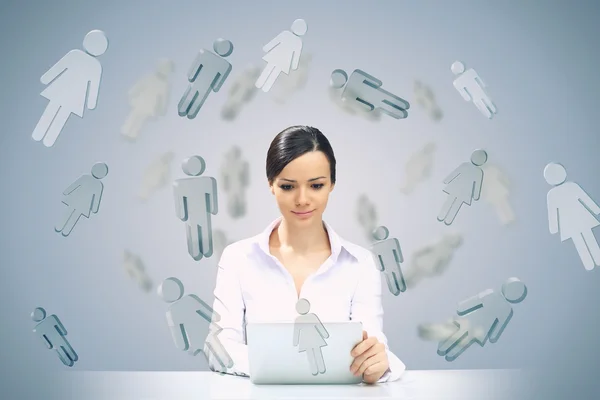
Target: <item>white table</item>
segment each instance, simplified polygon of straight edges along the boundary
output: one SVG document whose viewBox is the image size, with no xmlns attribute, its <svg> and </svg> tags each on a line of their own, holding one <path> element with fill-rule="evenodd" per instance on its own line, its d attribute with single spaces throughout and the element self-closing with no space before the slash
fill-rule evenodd
<svg viewBox="0 0 600 400">
<path fill-rule="evenodd" d="M 436 370 L 432 371 L 407 371 L 399 381 L 373 385 L 360 384 L 356 385 L 254 385 L 248 378 L 203 371 L 192 372 L 69 371 L 60 374 L 60 385 L 54 385 L 55 390 L 66 390 L 66 393 L 49 393 L 45 391 L 46 399 L 63 398 L 94 400 L 125 400 L 234 399 L 238 400 L 255 399 L 265 400 L 270 399 L 286 400 L 294 399 L 430 399 L 459 400 L 528 399 L 526 372 L 519 370 Z"/>
</svg>

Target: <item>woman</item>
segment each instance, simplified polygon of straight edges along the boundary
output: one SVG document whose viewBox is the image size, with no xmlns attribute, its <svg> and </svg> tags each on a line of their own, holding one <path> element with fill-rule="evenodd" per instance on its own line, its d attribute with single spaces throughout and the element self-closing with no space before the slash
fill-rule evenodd
<svg viewBox="0 0 600 400">
<path fill-rule="evenodd" d="M 298 315 L 295 307 L 300 298 L 308 299 L 311 309 L 323 322 L 360 321 L 363 325 L 363 340 L 352 349 L 353 362 L 350 370 L 368 384 L 399 379 L 406 366 L 388 349 L 386 336 L 382 332 L 381 278 L 370 252 L 341 238 L 322 218 L 329 196 L 336 182 L 336 161 L 329 141 L 318 129 L 304 126 L 292 126 L 279 133 L 272 142 L 267 154 L 266 173 L 270 189 L 282 214 L 258 235 L 232 244 L 225 248 L 219 262 L 213 310 L 218 317 L 219 340 L 234 361 L 233 368 L 225 369 L 207 352 L 210 370 L 239 375 L 249 375 L 247 347 L 245 337 L 245 324 L 253 322 L 293 322 Z"/>
</svg>

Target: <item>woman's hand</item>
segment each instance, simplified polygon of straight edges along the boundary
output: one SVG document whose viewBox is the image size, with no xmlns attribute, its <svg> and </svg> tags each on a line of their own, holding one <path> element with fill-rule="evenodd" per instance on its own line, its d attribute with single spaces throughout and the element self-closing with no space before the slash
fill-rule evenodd
<svg viewBox="0 0 600 400">
<path fill-rule="evenodd" d="M 384 344 L 378 341 L 377 337 L 368 337 L 367 331 L 363 331 L 363 341 L 357 344 L 352 351 L 351 356 L 355 358 L 349 370 L 356 376 L 363 374 L 363 381 L 367 383 L 376 383 L 389 368 L 389 363 Z"/>
</svg>

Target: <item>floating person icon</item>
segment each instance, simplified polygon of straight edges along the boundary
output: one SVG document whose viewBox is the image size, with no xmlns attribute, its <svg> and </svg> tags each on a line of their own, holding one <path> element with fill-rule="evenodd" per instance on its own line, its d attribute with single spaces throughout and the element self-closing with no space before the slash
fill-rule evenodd
<svg viewBox="0 0 600 400">
<path fill-rule="evenodd" d="M 137 139 L 143 126 L 148 119 L 155 117 L 166 115 L 170 89 L 170 85 L 169 78 L 174 69 L 174 63 L 168 59 L 161 59 L 158 63 L 156 71 L 141 78 L 127 93 L 131 110 L 129 115 L 121 128 L 121 133 L 124 138 L 131 140 Z"/>
<path fill-rule="evenodd" d="M 213 177 L 200 177 L 205 170 L 206 165 L 204 159 L 198 155 L 183 160 L 182 167 L 184 173 L 191 177 L 178 179 L 173 183 L 175 202 L 176 216 L 181 220 L 186 222 L 186 231 L 188 251 L 193 260 L 199 261 L 204 257 L 210 257 L 213 253 L 213 247 L 212 228 L 210 214 L 216 215 L 218 211 L 217 182 Z"/>
<path fill-rule="evenodd" d="M 373 238 L 378 242 L 372 245 L 370 249 L 376 266 L 378 270 L 384 273 L 387 283 L 389 291 L 396 297 L 402 292 L 406 291 L 407 286 L 401 268 L 401 264 L 404 260 L 399 241 L 395 238 L 388 239 L 389 231 L 385 226 L 379 226 L 373 232 Z"/>
<path fill-rule="evenodd" d="M 296 19 L 292 24 L 291 31 L 283 31 L 263 47 L 262 51 L 266 53 L 262 59 L 268 63 L 255 83 L 256 88 L 261 89 L 265 92 L 269 91 L 280 74 L 280 73 L 289 74 L 290 70 L 297 70 L 299 64 L 302 51 L 302 41 L 301 37 L 307 32 L 307 23 L 302 19 Z"/>
<path fill-rule="evenodd" d="M 515 221 L 515 215 L 513 210 L 509 201 L 510 189 L 510 182 L 506 175 L 499 167 L 486 163 L 483 168 L 486 184 L 482 186 L 481 197 L 483 200 L 492 205 L 501 224 L 503 225 L 507 225 Z"/>
<path fill-rule="evenodd" d="M 445 234 L 441 239 L 435 243 L 430 244 L 416 251 L 412 256 L 410 267 L 404 275 L 408 289 L 409 288 L 415 287 L 417 283 L 426 278 L 436 276 L 442 274 L 448 267 L 453 258 L 456 249 L 462 244 L 463 240 L 462 235 L 455 232 Z"/>
<path fill-rule="evenodd" d="M 442 111 L 437 103 L 435 96 L 431 88 L 420 81 L 416 80 L 413 87 L 416 101 L 419 105 L 423 107 L 428 115 L 433 121 L 438 122 L 442 119 L 443 115 Z"/>
<path fill-rule="evenodd" d="M 327 342 L 323 339 L 329 338 L 329 334 L 324 326 L 319 319 L 317 315 L 313 313 L 309 313 L 310 307 L 308 300 L 302 298 L 297 301 L 296 305 L 296 309 L 300 316 L 296 317 L 294 324 L 293 345 L 294 347 L 298 346 L 298 352 L 306 352 L 311 373 L 314 376 L 326 373 L 326 368 L 321 347 L 327 346 Z"/>
<path fill-rule="evenodd" d="M 173 276 L 164 280 L 158 287 L 158 294 L 164 301 L 171 304 L 166 314 L 169 328 L 176 346 L 179 350 L 185 351 L 190 355 L 195 356 L 201 352 L 205 353 L 205 358 L 215 356 L 223 368 L 232 368 L 234 362 L 216 335 L 223 329 L 218 327 L 216 323 L 220 320 L 220 316 L 206 303 L 194 294 L 184 295 L 184 287 L 182 282 Z M 208 356 L 204 351 L 210 352 Z"/>
<path fill-rule="evenodd" d="M 230 84 L 227 92 L 228 96 L 221 110 L 221 118 L 228 121 L 234 121 L 240 113 L 244 105 L 250 102 L 258 91 L 254 84 L 260 73 L 260 69 L 256 66 L 250 65 L 241 71 L 238 75 L 233 78 L 233 82 Z"/>
<path fill-rule="evenodd" d="M 31 314 L 31 318 L 38 323 L 33 330 L 43 341 L 46 345 L 48 349 L 54 349 L 64 365 L 72 367 L 77 360 L 78 362 L 78 356 L 66 338 L 67 331 L 58 317 L 54 314 L 48 317 L 44 308 L 38 306 Z"/>
<path fill-rule="evenodd" d="M 429 142 L 418 151 L 410 156 L 405 166 L 405 173 L 406 175 L 405 182 L 400 189 L 401 193 L 407 195 L 413 192 L 418 184 L 430 176 L 432 168 L 434 155 L 436 148 L 436 144 L 432 142 Z"/>
<path fill-rule="evenodd" d="M 150 196 L 168 183 L 171 168 L 170 165 L 175 156 L 173 151 L 169 151 L 162 154 L 149 165 L 144 172 L 141 186 L 138 192 L 138 198 L 143 202 L 147 201 L 150 197 Z"/>
<path fill-rule="evenodd" d="M 304 52 L 300 57 L 298 68 L 294 74 L 281 76 L 279 77 L 277 82 L 272 89 L 272 97 L 275 102 L 279 104 L 285 104 L 288 99 L 292 96 L 294 92 L 298 91 L 305 87 L 308 77 L 309 65 L 312 59 L 312 54 Z"/>
<path fill-rule="evenodd" d="M 490 119 L 497 113 L 497 109 L 495 105 L 488 96 L 484 89 L 486 85 L 473 68 L 469 69 L 465 71 L 465 65 L 459 61 L 455 61 L 451 66 L 451 71 L 458 76 L 453 82 L 454 87 L 457 89 L 465 101 L 472 101 L 482 114 Z"/>
<path fill-rule="evenodd" d="M 141 289 L 145 291 L 145 292 L 149 292 L 152 288 L 153 283 L 146 271 L 143 263 L 139 255 L 133 253 L 125 248 L 123 255 L 123 265 L 129 277 L 135 280 Z"/>
<path fill-rule="evenodd" d="M 357 211 L 356 216 L 358 221 L 366 235 L 369 241 L 371 241 L 373 232 L 377 225 L 377 210 L 375 204 L 369 199 L 367 195 L 363 193 L 358 197 L 357 202 Z"/>
<path fill-rule="evenodd" d="M 509 303 L 515 304 L 523 301 L 527 294 L 526 285 L 517 278 L 510 278 L 503 285 L 500 293 L 489 289 L 459 303 L 457 311 L 460 318 L 453 318 L 457 329 L 453 334 L 439 343 L 437 353 L 441 356 L 445 356 L 447 361 L 453 361 L 472 344 L 476 342 L 483 347 L 488 339 L 492 344 L 497 342 L 513 315 L 513 309 Z"/>
<path fill-rule="evenodd" d="M 405 100 L 387 91 L 382 88 L 382 81 L 361 70 L 357 69 L 353 71 L 349 78 L 346 72 L 340 69 L 335 69 L 331 75 L 331 87 L 339 89 L 344 88 L 341 95 L 343 101 L 348 102 L 357 103 L 363 109 L 369 112 L 377 109 L 396 119 L 402 119 L 407 117 L 410 104 Z"/>
<path fill-rule="evenodd" d="M 246 202 L 245 191 L 249 184 L 249 165 L 247 161 L 242 160 L 241 148 L 237 146 L 233 146 L 231 150 L 225 155 L 225 160 L 222 166 L 221 172 L 222 184 L 222 190 L 228 194 L 228 212 L 231 217 L 235 219 L 239 218 L 245 215 L 246 211 Z"/>
<path fill-rule="evenodd" d="M 449 195 L 440 212 L 437 217 L 438 221 L 443 222 L 447 225 L 451 225 L 463 204 L 471 205 L 472 200 L 479 200 L 484 175 L 481 167 L 487 160 L 487 154 L 484 150 L 478 149 L 471 154 L 471 161 L 463 163 L 447 176 L 443 182 L 447 186 L 442 190 Z"/>
<path fill-rule="evenodd" d="M 91 170 L 91 174 L 82 175 L 63 192 L 64 197 L 62 201 L 68 208 L 63 217 L 60 223 L 55 226 L 55 231 L 62 234 L 65 237 L 69 235 L 81 216 L 89 218 L 91 213 L 98 213 L 104 188 L 103 184 L 100 180 L 104 178 L 108 172 L 108 167 L 104 162 L 99 162 L 94 164 Z"/>
<path fill-rule="evenodd" d="M 188 76 L 188 80 L 190 83 L 181 98 L 178 105 L 178 115 L 190 119 L 195 118 L 200 110 L 211 91 L 218 92 L 231 72 L 233 66 L 224 58 L 229 56 L 233 51 L 233 45 L 231 41 L 223 39 L 217 39 L 213 44 L 213 49 L 216 54 L 204 49 L 200 50 L 189 71 Z"/>
<path fill-rule="evenodd" d="M 544 177 L 547 183 L 554 186 L 547 194 L 547 204 L 550 234 L 555 234 L 560 231 L 561 241 L 572 240 L 580 257 L 585 269 L 589 271 L 600 265 L 600 248 L 592 230 L 600 224 L 596 216 L 600 213 L 600 206 L 576 183 L 566 180 L 567 175 L 565 167 L 558 163 L 549 163 L 544 170 Z"/>
<path fill-rule="evenodd" d="M 96 57 L 104 54 L 108 47 L 108 41 L 106 35 L 101 30 L 93 30 L 88 32 L 83 41 L 84 51 L 76 49 L 70 51 L 47 71 L 41 78 L 41 83 L 48 86 L 40 94 L 50 101 L 33 131 L 32 138 L 36 141 L 43 140 L 43 144 L 47 147 L 53 146 L 71 114 L 83 117 L 85 106 L 91 110 L 96 108 L 102 73 L 102 66 Z"/>
</svg>

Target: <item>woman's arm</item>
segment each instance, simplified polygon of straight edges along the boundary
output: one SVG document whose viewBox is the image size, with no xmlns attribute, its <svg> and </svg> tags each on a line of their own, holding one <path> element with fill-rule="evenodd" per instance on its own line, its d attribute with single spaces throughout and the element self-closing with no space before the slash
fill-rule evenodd
<svg viewBox="0 0 600 400">
<path fill-rule="evenodd" d="M 245 307 L 242 296 L 240 284 L 236 269 L 235 249 L 230 245 L 225 248 L 219 261 L 214 296 L 213 310 L 219 318 L 213 322 L 222 329 L 216 336 L 233 361 L 233 368 L 224 368 L 210 351 L 205 342 L 204 349 L 209 367 L 213 371 L 236 375 L 249 376 L 248 357 L 247 347 L 244 336 L 244 319 Z M 211 332 L 215 327 L 211 325 Z"/>
<path fill-rule="evenodd" d="M 400 359 L 389 350 L 386 337 L 382 330 L 383 322 L 383 309 L 381 301 L 382 296 L 381 279 L 381 272 L 377 269 L 373 258 L 369 252 L 368 256 L 361 260 L 359 266 L 359 274 L 357 286 L 352 301 L 350 318 L 354 321 L 359 321 L 363 323 L 363 328 L 367 333 L 369 337 L 374 336 L 385 345 L 389 363 L 389 368 L 379 380 L 378 382 L 394 381 L 400 378 L 406 369 L 406 367 Z"/>
</svg>

